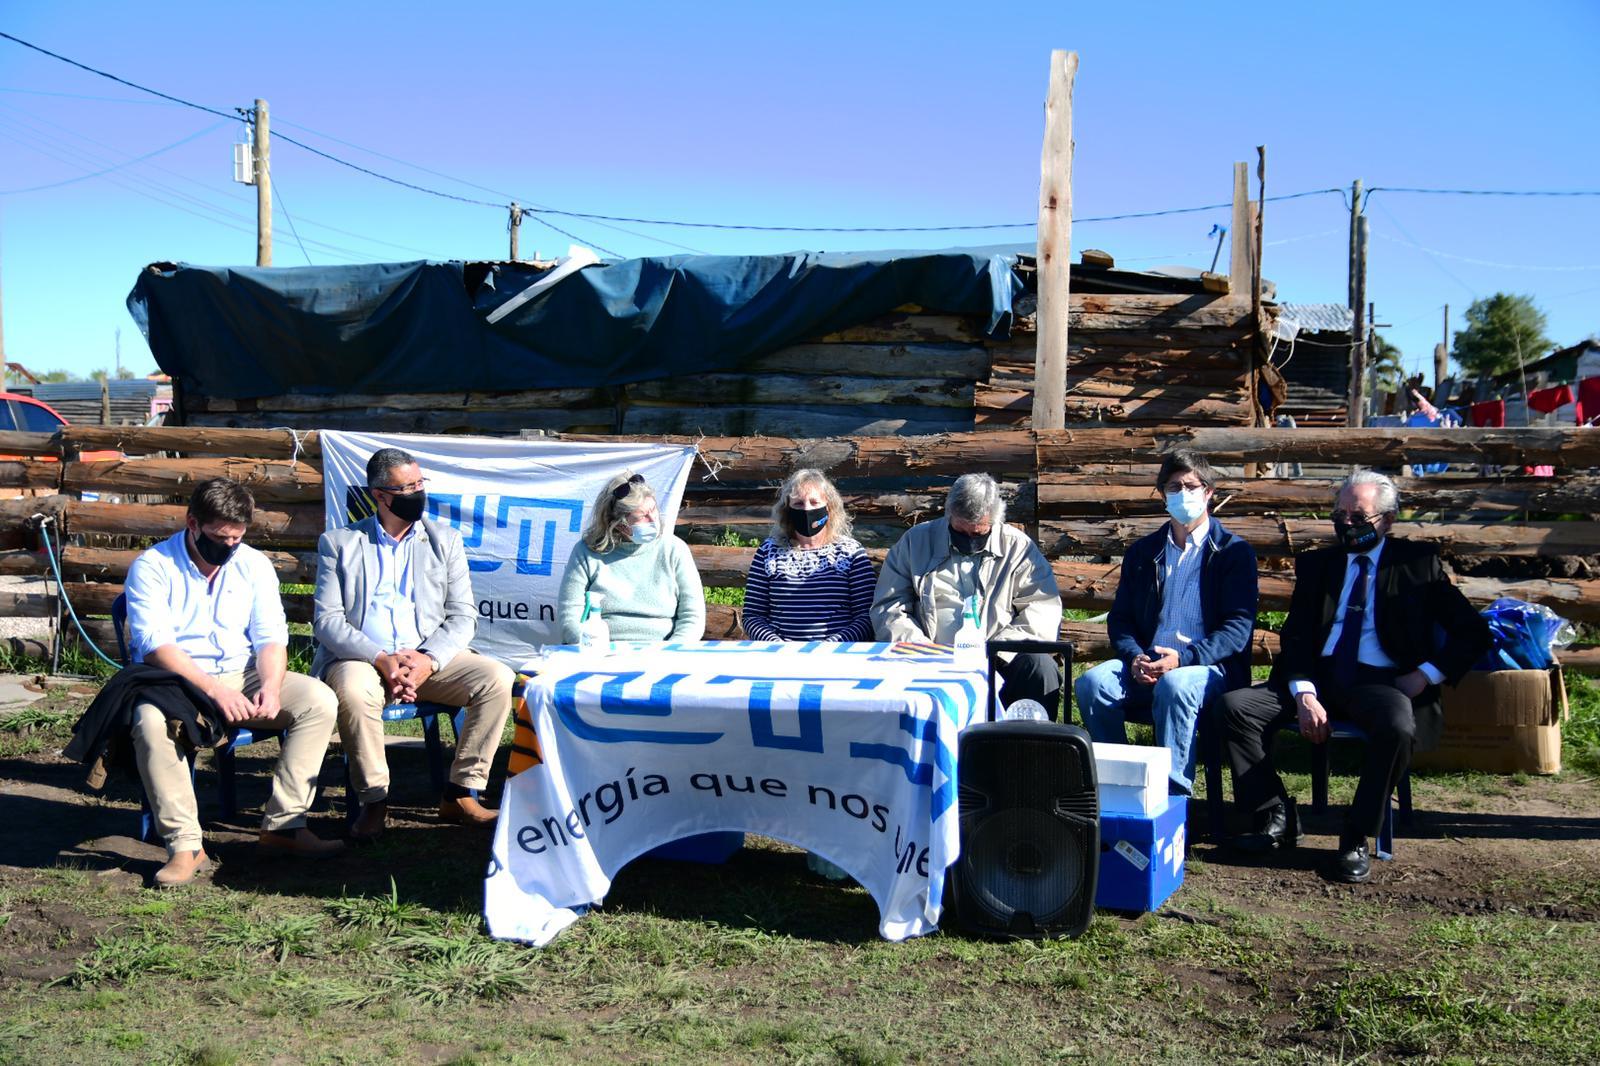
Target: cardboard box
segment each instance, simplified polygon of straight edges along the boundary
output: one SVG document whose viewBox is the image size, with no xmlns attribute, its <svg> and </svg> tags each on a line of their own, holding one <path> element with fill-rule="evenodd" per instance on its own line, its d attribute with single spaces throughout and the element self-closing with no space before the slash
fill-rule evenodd
<svg viewBox="0 0 1600 1066">
<path fill-rule="evenodd" d="M 1456 687 L 1443 687 L 1443 729 L 1439 746 L 1430 752 L 1415 752 L 1412 765 L 1419 769 L 1472 770 L 1496 773 L 1522 772 L 1553 775 L 1561 770 L 1561 722 L 1567 715 L 1567 701 L 1559 666 L 1546 670 L 1472 671 Z"/>
<path fill-rule="evenodd" d="M 1101 813 L 1121 813 L 1148 816 L 1156 813 L 1166 807 L 1168 784 L 1171 767 L 1171 753 L 1166 747 L 1094 743 L 1094 752 Z"/>
<path fill-rule="evenodd" d="M 1185 866 L 1187 801 L 1186 797 L 1174 796 L 1162 811 L 1150 816 L 1101 813 L 1101 861 L 1095 899 L 1096 908 L 1124 911 L 1140 912 L 1155 910 L 1183 884 Z"/>
</svg>

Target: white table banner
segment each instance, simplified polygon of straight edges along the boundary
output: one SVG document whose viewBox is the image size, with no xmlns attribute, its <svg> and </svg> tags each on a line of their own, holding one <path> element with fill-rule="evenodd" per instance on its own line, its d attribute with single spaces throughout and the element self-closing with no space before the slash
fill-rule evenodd
<svg viewBox="0 0 1600 1066">
<path fill-rule="evenodd" d="M 931 932 L 940 920 L 945 870 L 959 853 L 956 752 L 958 732 L 983 716 L 987 680 L 981 670 L 956 668 L 948 651 L 926 645 L 710 642 L 638 646 L 604 657 L 562 651 L 527 666 L 526 710 L 544 760 L 507 780 L 485 890 L 485 914 L 492 936 L 544 944 L 607 894 L 614 874 L 635 856 L 678 838 L 716 831 L 750 831 L 800 845 L 845 869 L 870 892 L 880 908 L 880 934 L 891 941 Z"/>
<path fill-rule="evenodd" d="M 557 592 L 570 552 L 579 539 L 596 496 L 611 476 L 630 469 L 643 475 L 657 495 L 664 531 L 672 530 L 695 453 L 694 447 L 635 443 L 599 443 L 458 436 L 430 436 L 323 431 L 320 436 L 323 459 L 327 527 L 336 528 L 372 514 L 372 501 L 366 490 L 366 463 L 375 450 L 397 446 L 416 457 L 427 480 L 428 516 L 456 527 L 463 536 L 479 618 L 474 649 L 515 667 L 534 646 L 558 643 Z"/>
</svg>

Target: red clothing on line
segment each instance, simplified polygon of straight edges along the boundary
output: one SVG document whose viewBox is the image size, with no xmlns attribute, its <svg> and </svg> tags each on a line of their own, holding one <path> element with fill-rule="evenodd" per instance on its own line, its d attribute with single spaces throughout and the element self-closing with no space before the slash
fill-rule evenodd
<svg viewBox="0 0 1600 1066">
<path fill-rule="evenodd" d="M 1600 377 L 1591 377 L 1581 380 L 1578 384 L 1578 402 L 1577 421 L 1581 423 L 1600 414 Z"/>
<path fill-rule="evenodd" d="M 1568 385 L 1560 385 L 1554 387 L 1532 391 L 1527 396 L 1527 405 L 1532 410 L 1544 413 L 1550 413 L 1567 404 L 1574 403 L 1573 389 Z"/>
<path fill-rule="evenodd" d="M 1471 425 L 1475 427 L 1502 428 L 1505 426 L 1505 401 L 1501 399 L 1471 404 L 1469 413 Z"/>
</svg>

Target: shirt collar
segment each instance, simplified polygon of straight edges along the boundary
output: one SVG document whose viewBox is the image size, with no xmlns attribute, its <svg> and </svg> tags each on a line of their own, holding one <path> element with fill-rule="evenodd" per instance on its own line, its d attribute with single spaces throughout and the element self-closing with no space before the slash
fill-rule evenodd
<svg viewBox="0 0 1600 1066">
<path fill-rule="evenodd" d="M 1374 572 L 1377 567 L 1380 554 L 1387 541 L 1387 535 L 1384 535 L 1374 547 L 1365 552 L 1350 554 L 1347 564 L 1347 568 L 1355 564 L 1356 559 L 1364 557 L 1370 560 Z"/>
<path fill-rule="evenodd" d="M 402 537 L 397 539 L 389 534 L 380 521 L 377 521 L 377 527 L 378 543 L 384 545 L 396 546 L 413 537 L 418 527 L 418 522 L 413 522 Z"/>
<path fill-rule="evenodd" d="M 1204 544 L 1209 535 L 1211 523 L 1208 513 L 1196 528 L 1189 533 L 1185 544 L 1182 548 L 1173 540 L 1170 522 L 1165 525 L 1166 536 L 1165 542 L 1169 547 L 1181 551 L 1190 544 L 1198 546 Z"/>
</svg>

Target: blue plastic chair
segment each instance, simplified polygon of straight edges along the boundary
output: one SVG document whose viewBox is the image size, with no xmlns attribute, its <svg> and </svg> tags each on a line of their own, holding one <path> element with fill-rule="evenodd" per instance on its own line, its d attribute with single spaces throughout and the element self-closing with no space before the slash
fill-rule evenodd
<svg viewBox="0 0 1600 1066">
<path fill-rule="evenodd" d="M 446 782 L 446 763 L 438 721 L 442 715 L 451 722 L 455 737 L 459 741 L 464 721 L 464 708 L 428 701 L 421 701 L 414 703 L 396 703 L 385 706 L 381 713 L 382 721 L 389 722 L 418 719 L 422 722 L 431 783 L 434 792 L 442 795 Z M 347 824 L 353 824 L 358 816 L 360 806 L 355 790 L 349 762 L 349 755 L 344 753 L 344 768 Z"/>
<path fill-rule="evenodd" d="M 1324 813 L 1328 807 L 1329 767 L 1329 745 L 1332 740 L 1354 740 L 1366 743 L 1368 735 L 1357 726 L 1346 721 L 1330 720 L 1330 741 L 1312 745 L 1312 812 L 1319 814 Z M 1384 817 L 1376 841 L 1375 856 L 1383 860 L 1393 859 L 1395 811 L 1392 794 L 1385 797 Z M 1402 824 L 1411 825 L 1413 811 L 1409 764 L 1398 784 L 1399 819 Z"/>
</svg>

